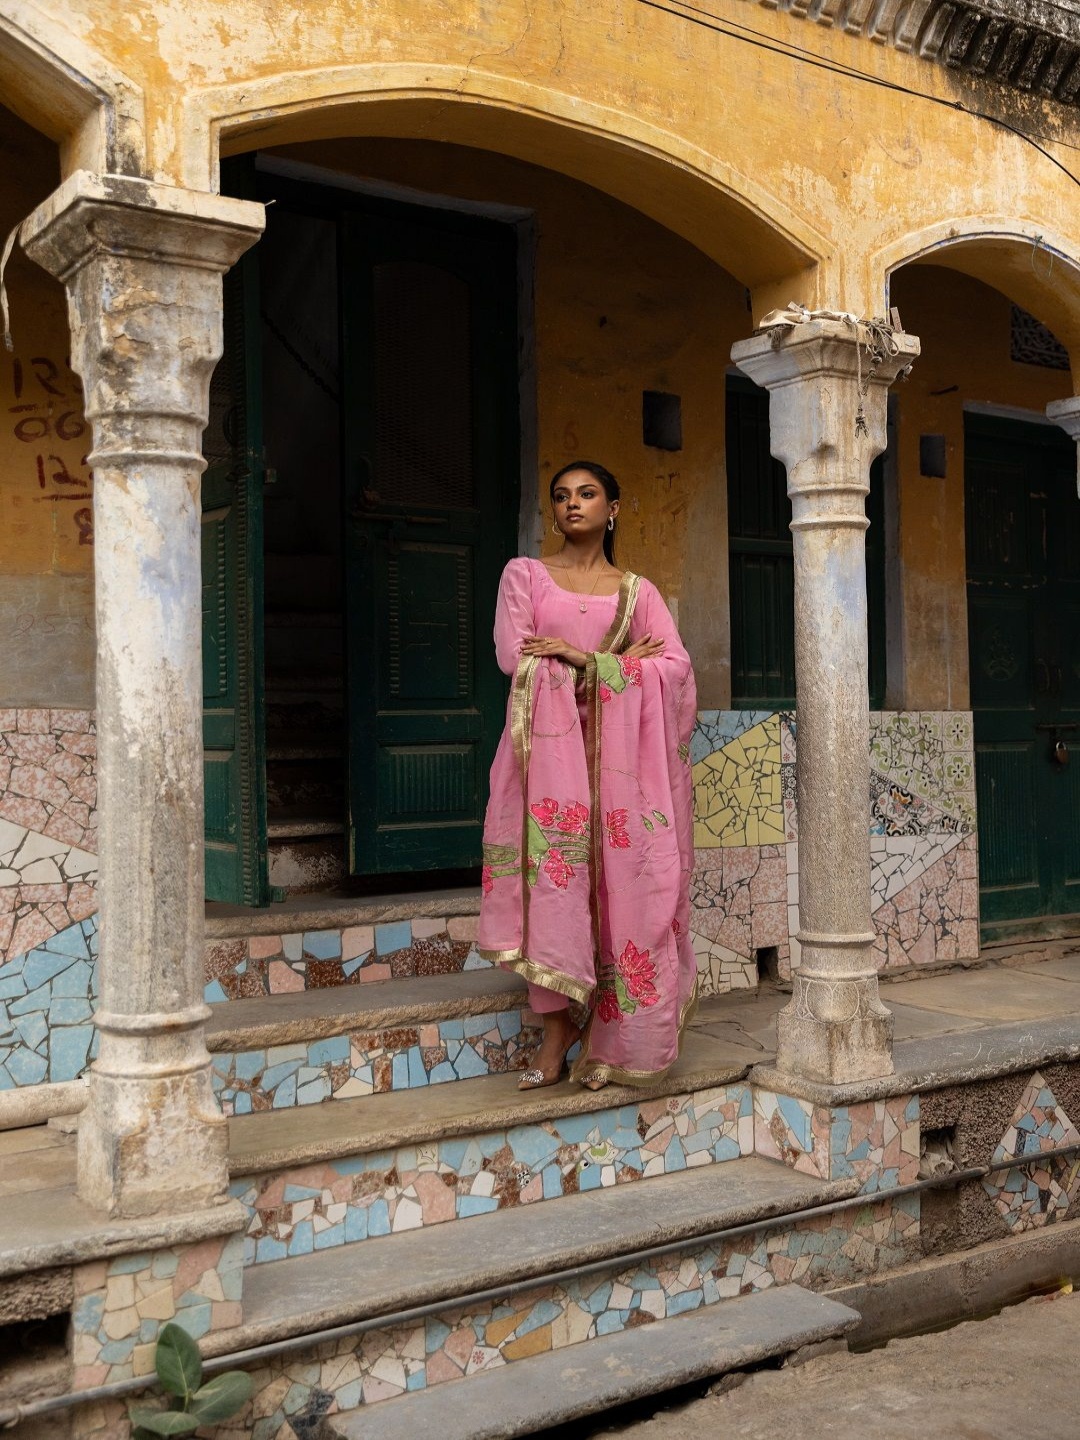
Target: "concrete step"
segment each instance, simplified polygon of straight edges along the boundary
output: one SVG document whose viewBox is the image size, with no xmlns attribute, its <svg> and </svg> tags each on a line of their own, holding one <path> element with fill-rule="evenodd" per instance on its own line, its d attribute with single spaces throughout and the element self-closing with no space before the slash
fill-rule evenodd
<svg viewBox="0 0 1080 1440">
<path fill-rule="evenodd" d="M 230 1001 L 213 1006 L 207 1044 L 214 1055 L 214 1087 L 227 1114 L 241 1114 L 440 1084 L 523 1068 L 540 1034 L 539 1024 L 527 1009 L 527 988 L 521 978 L 490 967 L 471 971 Z"/>
<path fill-rule="evenodd" d="M 744 1063 L 731 1064 L 723 1041 L 692 1033 L 668 1076 L 643 1089 L 612 1085 L 596 1093 L 568 1082 L 522 1093 L 513 1073 L 429 1087 L 422 1100 L 407 1090 L 235 1117 L 230 1122 L 231 1193 L 247 1212 L 246 1263 L 256 1266 L 324 1249 L 350 1246 L 373 1237 L 534 1206 L 590 1190 L 604 1190 L 699 1167 L 720 1167 L 754 1150 L 752 1098 Z"/>
<path fill-rule="evenodd" d="M 368 1405 L 332 1417 L 333 1432 L 342 1440 L 399 1440 L 405 1434 L 438 1434 L 441 1440 L 509 1440 L 699 1380 L 713 1378 L 791 1354 L 804 1346 L 841 1338 L 858 1322 L 857 1312 L 794 1284 L 736 1299 L 669 1320 L 625 1330 L 482 1372 L 470 1385 L 436 1386 L 375 1406 Z"/>
<path fill-rule="evenodd" d="M 294 840 L 309 840 L 319 837 L 340 836 L 344 834 L 344 821 L 338 816 L 313 814 L 310 807 L 299 807 L 296 813 L 290 813 L 283 807 L 274 812 L 268 819 L 267 834 L 271 842 Z"/>
</svg>

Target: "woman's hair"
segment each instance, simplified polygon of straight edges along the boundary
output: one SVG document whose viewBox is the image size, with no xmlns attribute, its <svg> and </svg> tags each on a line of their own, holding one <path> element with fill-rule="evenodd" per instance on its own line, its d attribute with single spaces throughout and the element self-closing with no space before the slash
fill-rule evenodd
<svg viewBox="0 0 1080 1440">
<path fill-rule="evenodd" d="M 619 501 L 620 497 L 620 486 L 613 474 L 598 462 L 586 460 L 578 460 L 563 466 L 552 478 L 549 490 L 549 497 L 554 508 L 554 493 L 559 483 L 567 474 L 579 471 L 583 471 L 590 474 L 604 490 L 609 502 Z M 603 550 L 606 558 L 610 564 L 615 565 L 615 528 L 605 529 L 603 540 Z"/>
</svg>

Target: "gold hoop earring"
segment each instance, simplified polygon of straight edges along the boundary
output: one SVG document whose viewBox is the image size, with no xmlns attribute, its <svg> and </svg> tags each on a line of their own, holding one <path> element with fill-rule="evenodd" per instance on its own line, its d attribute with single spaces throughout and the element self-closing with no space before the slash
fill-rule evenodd
<svg viewBox="0 0 1080 1440">
<path fill-rule="evenodd" d="M 561 536 L 563 533 L 558 526 L 557 522 L 553 522 L 552 529 L 552 533 L 556 535 Z"/>
</svg>

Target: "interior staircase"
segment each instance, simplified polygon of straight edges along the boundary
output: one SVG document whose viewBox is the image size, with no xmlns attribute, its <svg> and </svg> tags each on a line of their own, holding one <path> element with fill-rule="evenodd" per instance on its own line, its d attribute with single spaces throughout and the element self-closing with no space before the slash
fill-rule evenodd
<svg viewBox="0 0 1080 1440">
<path fill-rule="evenodd" d="M 343 625 L 338 567 L 322 555 L 268 553 L 266 558 L 265 669 L 267 808 L 270 882 L 279 891 L 301 893 L 333 888 L 345 877 L 346 754 Z"/>
</svg>

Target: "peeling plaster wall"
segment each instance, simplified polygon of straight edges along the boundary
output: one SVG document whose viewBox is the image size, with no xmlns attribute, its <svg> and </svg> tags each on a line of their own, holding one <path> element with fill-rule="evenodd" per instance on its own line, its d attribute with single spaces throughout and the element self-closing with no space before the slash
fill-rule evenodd
<svg viewBox="0 0 1080 1440">
<path fill-rule="evenodd" d="M 92 526 L 91 474 L 84 460 L 91 441 L 83 413 L 81 387 L 68 362 L 70 343 L 64 295 L 60 285 L 16 249 L 7 271 L 14 352 L 0 351 L 0 548 L 0 614 L 3 618 L 3 643 L 0 658 L 0 705 L 86 707 L 93 699 Z M 60 179 L 56 147 L 0 106 L 0 230 L 4 235 L 53 190 Z"/>
</svg>

